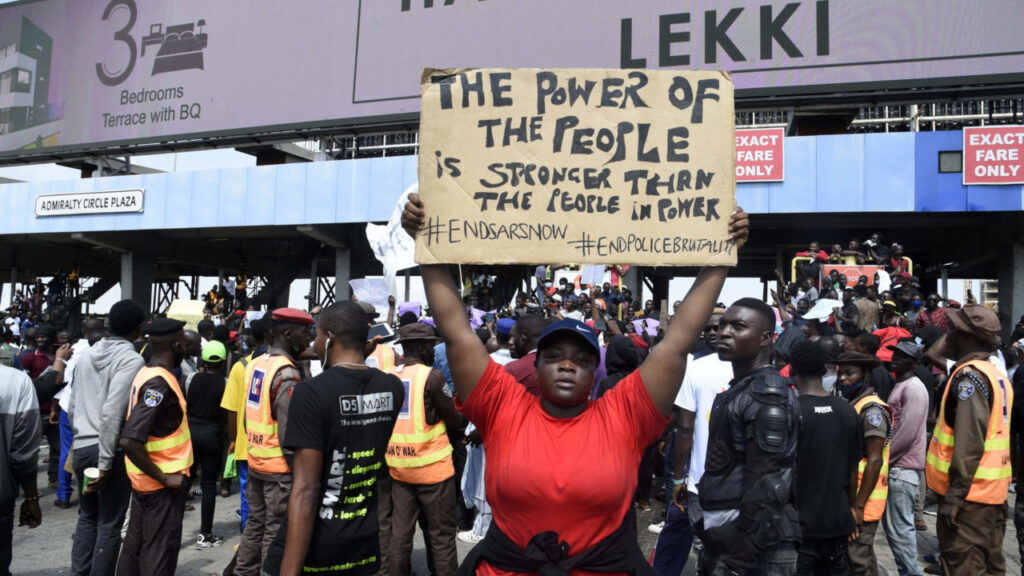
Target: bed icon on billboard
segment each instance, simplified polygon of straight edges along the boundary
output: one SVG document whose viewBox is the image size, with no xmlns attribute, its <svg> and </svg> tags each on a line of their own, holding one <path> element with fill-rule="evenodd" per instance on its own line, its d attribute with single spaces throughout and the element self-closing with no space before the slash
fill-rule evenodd
<svg viewBox="0 0 1024 576">
<path fill-rule="evenodd" d="M 141 55 L 145 55 L 146 47 L 156 45 L 160 47 L 153 64 L 152 75 L 190 69 L 204 69 L 203 51 L 208 45 L 208 35 L 202 30 L 206 24 L 204 19 L 200 19 L 196 22 L 169 26 L 164 30 L 162 23 L 152 24 L 148 35 L 142 38 Z M 198 33 L 194 30 L 198 27 Z"/>
</svg>

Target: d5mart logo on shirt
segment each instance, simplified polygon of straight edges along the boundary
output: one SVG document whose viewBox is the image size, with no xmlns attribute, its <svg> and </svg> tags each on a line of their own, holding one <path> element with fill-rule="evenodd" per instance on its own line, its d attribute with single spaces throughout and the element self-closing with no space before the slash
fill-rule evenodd
<svg viewBox="0 0 1024 576">
<path fill-rule="evenodd" d="M 114 43 L 127 49 L 127 62 L 97 62 L 95 65 L 98 78 L 105 86 L 116 86 L 122 83 L 132 74 L 139 57 L 144 57 L 148 46 L 158 46 L 158 50 L 153 58 L 152 75 L 190 69 L 204 69 L 203 51 L 208 45 L 208 35 L 202 30 L 207 23 L 201 18 L 194 22 L 170 25 L 165 30 L 163 23 L 152 23 L 149 27 L 149 33 L 141 38 L 141 50 L 132 32 L 137 20 L 138 10 L 135 0 L 111 0 L 104 10 L 100 21 L 106 22 L 123 13 L 127 13 L 127 20 L 124 26 L 113 34 Z M 112 48 L 113 53 L 124 52 Z"/>
<path fill-rule="evenodd" d="M 340 409 L 342 415 L 365 415 L 392 411 L 394 406 L 393 399 L 393 394 L 389 392 L 360 395 L 348 395 L 339 397 Z"/>
</svg>

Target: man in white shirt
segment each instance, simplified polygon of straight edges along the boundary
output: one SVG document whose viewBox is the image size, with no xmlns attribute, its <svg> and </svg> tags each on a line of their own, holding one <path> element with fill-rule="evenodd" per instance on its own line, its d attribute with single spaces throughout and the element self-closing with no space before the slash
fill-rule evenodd
<svg viewBox="0 0 1024 576">
<path fill-rule="evenodd" d="M 489 355 L 497 363 L 503 366 L 515 360 L 511 355 L 510 344 L 511 329 L 515 324 L 515 319 L 509 318 L 501 318 L 497 320 L 495 338 L 498 345 L 498 349 Z"/>
<path fill-rule="evenodd" d="M 4 323 L 8 328 L 16 339 L 20 339 L 20 318 L 13 314 L 4 319 Z"/>
<path fill-rule="evenodd" d="M 564 311 L 560 314 L 564 318 L 571 318 L 582 322 L 584 319 L 583 313 L 577 308 L 577 299 L 573 296 L 571 296 L 565 300 Z"/>
<path fill-rule="evenodd" d="M 733 375 L 731 363 L 720 360 L 716 352 L 698 359 L 688 361 L 682 385 L 675 403 L 681 411 L 676 432 L 674 456 L 673 503 L 668 506 L 667 518 L 656 545 L 652 560 L 652 567 L 659 576 L 679 576 L 685 566 L 694 537 L 691 526 L 699 521 L 702 514 L 698 497 L 697 486 L 703 474 L 709 431 L 708 427 L 711 410 L 716 396 L 728 387 Z M 710 349 L 714 351 L 717 341 L 717 328 L 721 313 L 717 310 L 705 327 L 705 341 Z"/>
<path fill-rule="evenodd" d="M 226 304 L 225 314 L 230 314 L 234 307 L 237 284 L 235 280 L 230 277 L 226 277 L 223 281 L 222 286 L 227 293 Z"/>
</svg>

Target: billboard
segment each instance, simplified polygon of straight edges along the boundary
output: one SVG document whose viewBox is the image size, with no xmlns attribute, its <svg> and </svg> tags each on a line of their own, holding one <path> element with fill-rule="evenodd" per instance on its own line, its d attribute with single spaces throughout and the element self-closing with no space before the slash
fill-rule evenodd
<svg viewBox="0 0 1024 576">
<path fill-rule="evenodd" d="M 1020 1 L 921 0 L 916 2 L 808 0 L 789 1 L 715 0 L 664 2 L 653 0 L 577 0 L 571 3 L 542 0 L 297 0 L 292 2 L 165 0 L 40 0 L 0 6 L 0 162 L 19 154 L 95 149 L 155 142 L 182 145 L 208 137 L 415 120 L 419 111 L 419 80 L 422 68 L 500 67 L 698 69 L 731 71 L 739 97 L 1006 81 L 1024 77 L 1024 35 L 1018 34 L 1024 6 Z"/>
</svg>

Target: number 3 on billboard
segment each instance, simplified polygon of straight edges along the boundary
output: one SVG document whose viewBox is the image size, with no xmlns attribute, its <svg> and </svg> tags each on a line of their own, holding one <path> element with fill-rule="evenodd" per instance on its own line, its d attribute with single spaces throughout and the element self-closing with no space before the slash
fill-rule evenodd
<svg viewBox="0 0 1024 576">
<path fill-rule="evenodd" d="M 119 75 L 111 76 L 107 71 L 107 64 L 96 62 L 96 71 L 99 79 L 104 85 L 115 86 L 126 80 L 133 70 L 137 56 L 137 47 L 134 39 L 130 33 L 136 21 L 137 15 L 137 7 L 134 0 L 111 0 L 103 12 L 102 21 L 107 21 L 118 7 L 122 6 L 128 10 L 129 16 L 126 25 L 121 29 L 114 33 L 113 40 L 125 43 L 129 50 L 129 57 L 127 65 Z"/>
</svg>

